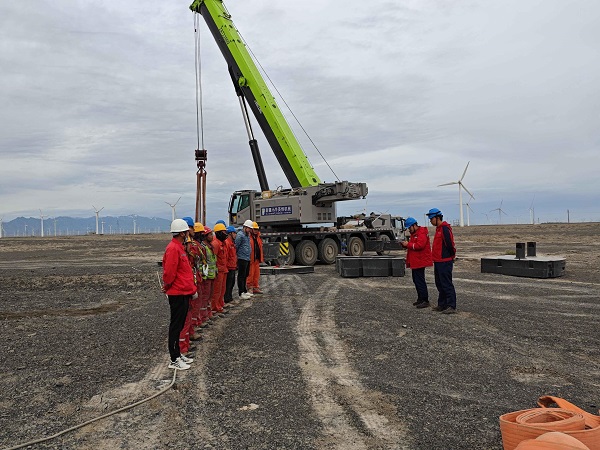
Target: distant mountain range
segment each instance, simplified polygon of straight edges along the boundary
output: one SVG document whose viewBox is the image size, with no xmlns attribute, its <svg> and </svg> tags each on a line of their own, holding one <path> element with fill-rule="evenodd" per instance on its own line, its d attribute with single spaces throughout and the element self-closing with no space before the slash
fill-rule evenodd
<svg viewBox="0 0 600 450">
<path fill-rule="evenodd" d="M 162 218 L 138 216 L 121 216 L 117 217 L 111 216 L 100 216 L 98 226 L 98 234 L 121 234 L 164 233 L 169 231 L 171 221 Z M 86 218 L 60 217 L 48 218 L 43 220 L 44 236 L 56 236 L 96 234 L 96 216 Z M 2 236 L 6 237 L 25 236 L 41 236 L 42 223 L 40 218 L 32 218 L 18 217 L 8 222 L 2 222 L 3 231 Z"/>
</svg>

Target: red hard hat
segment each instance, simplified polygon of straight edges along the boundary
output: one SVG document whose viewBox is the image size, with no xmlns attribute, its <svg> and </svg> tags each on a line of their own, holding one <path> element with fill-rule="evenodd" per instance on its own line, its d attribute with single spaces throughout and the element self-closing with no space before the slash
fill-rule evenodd
<svg viewBox="0 0 600 450">
<path fill-rule="evenodd" d="M 212 230 L 210 227 L 206 226 L 204 228 L 204 234 L 209 234 L 213 231 Z"/>
</svg>

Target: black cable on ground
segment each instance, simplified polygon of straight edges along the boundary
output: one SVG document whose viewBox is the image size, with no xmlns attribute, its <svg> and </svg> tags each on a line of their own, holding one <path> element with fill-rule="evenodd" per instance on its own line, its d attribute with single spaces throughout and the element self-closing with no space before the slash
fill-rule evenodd
<svg viewBox="0 0 600 450">
<path fill-rule="evenodd" d="M 159 396 L 166 392 L 174 385 L 176 378 L 177 370 L 174 370 L 173 378 L 170 384 L 157 393 L 147 398 L 121 408 L 85 422 L 59 432 L 51 436 L 28 442 L 4 449 L 5 450 L 13 450 L 22 448 L 54 439 L 62 435 L 80 428 L 102 419 L 133 408 Z"/>
</svg>

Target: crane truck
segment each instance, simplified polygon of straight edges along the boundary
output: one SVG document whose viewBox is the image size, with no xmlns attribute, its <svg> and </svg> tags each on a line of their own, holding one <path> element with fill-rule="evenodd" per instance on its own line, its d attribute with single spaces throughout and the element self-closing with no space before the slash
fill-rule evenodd
<svg viewBox="0 0 600 450">
<path fill-rule="evenodd" d="M 368 193 L 367 183 L 343 181 L 322 182 L 312 167 L 255 63 L 222 0 L 196 0 L 189 6 L 192 11 L 202 15 L 225 60 L 239 101 L 259 184 L 260 190 L 240 190 L 233 193 L 229 202 L 228 217 L 230 225 L 240 225 L 249 219 L 260 225 L 265 251 L 265 259 L 282 264 L 295 262 L 302 265 L 314 265 L 317 260 L 331 265 L 340 252 L 359 257 L 364 251 L 375 251 L 380 254 L 393 249 L 401 249 L 398 239 L 404 231 L 404 218 L 385 214 L 372 214 L 358 217 L 336 217 L 336 203 L 342 201 L 364 199 Z M 247 108 L 251 110 L 289 183 L 291 188 L 270 189 L 257 142 Z"/>
</svg>

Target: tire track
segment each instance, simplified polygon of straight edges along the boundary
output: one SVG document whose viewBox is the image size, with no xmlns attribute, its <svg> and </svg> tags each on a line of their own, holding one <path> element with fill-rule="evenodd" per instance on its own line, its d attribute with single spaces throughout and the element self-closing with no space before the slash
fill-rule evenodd
<svg viewBox="0 0 600 450">
<path fill-rule="evenodd" d="M 342 285 L 340 280 L 330 280 L 308 296 L 300 314 L 296 327 L 300 352 L 299 363 L 308 386 L 313 407 L 324 428 L 323 447 L 339 449 L 408 448 L 406 427 L 398 420 L 395 408 L 379 393 L 370 391 L 362 385 L 359 374 L 353 369 L 347 357 L 347 352 L 344 344 L 337 335 L 333 309 L 337 295 Z M 345 286 L 348 280 L 343 280 Z"/>
</svg>

